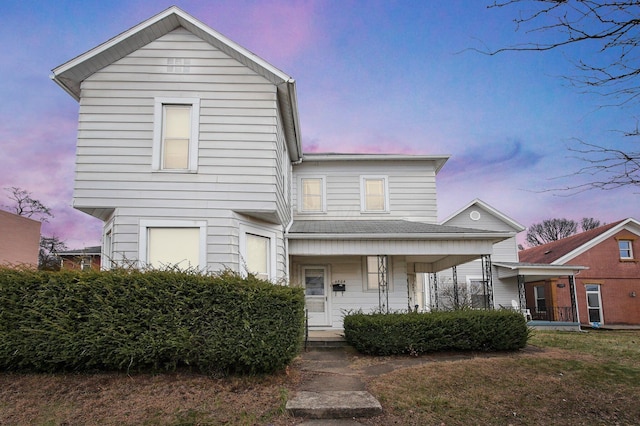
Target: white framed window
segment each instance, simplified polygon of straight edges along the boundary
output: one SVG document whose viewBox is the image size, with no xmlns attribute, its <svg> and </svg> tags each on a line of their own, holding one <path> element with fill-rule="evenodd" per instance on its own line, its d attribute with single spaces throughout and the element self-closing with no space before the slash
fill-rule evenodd
<svg viewBox="0 0 640 426">
<path fill-rule="evenodd" d="M 361 212 L 368 213 L 383 213 L 389 211 L 389 204 L 388 181 L 387 176 L 361 176 Z"/>
<path fill-rule="evenodd" d="M 206 269 L 206 221 L 176 220 L 141 220 L 139 230 L 139 259 L 146 265 L 158 268 L 169 266 L 176 266 L 181 269 L 195 268 L 201 270 Z"/>
<path fill-rule="evenodd" d="M 546 312 L 547 309 L 546 304 L 545 290 L 545 286 L 541 285 L 539 286 L 534 286 L 534 296 L 535 302 L 536 312 Z"/>
<path fill-rule="evenodd" d="M 482 277 L 466 277 L 467 284 L 468 302 L 472 308 L 483 309 L 489 308 L 489 297 L 485 290 L 485 284 Z"/>
<path fill-rule="evenodd" d="M 626 260 L 633 259 L 633 253 L 632 240 L 618 240 L 618 245 L 619 249 L 620 259 Z"/>
<path fill-rule="evenodd" d="M 113 252 L 113 218 L 104 226 L 103 239 L 102 251 L 101 260 L 101 268 L 105 270 L 109 270 L 114 265 Z"/>
<path fill-rule="evenodd" d="M 325 178 L 323 177 L 299 177 L 299 212 L 304 213 L 321 213 L 326 211 L 326 189 Z"/>
<path fill-rule="evenodd" d="M 262 279 L 275 281 L 276 276 L 276 233 L 271 230 L 250 224 L 240 223 L 240 239 L 239 244 L 242 274 L 251 273 Z"/>
<path fill-rule="evenodd" d="M 199 98 L 156 98 L 154 105 L 154 131 L 152 169 L 156 171 L 191 172 L 197 172 L 200 104 Z"/>
<path fill-rule="evenodd" d="M 386 270 L 387 286 L 387 292 L 393 292 L 393 284 L 391 266 L 391 258 L 388 256 L 363 256 L 363 290 L 366 292 L 378 292 L 380 287 L 382 270 Z"/>
</svg>

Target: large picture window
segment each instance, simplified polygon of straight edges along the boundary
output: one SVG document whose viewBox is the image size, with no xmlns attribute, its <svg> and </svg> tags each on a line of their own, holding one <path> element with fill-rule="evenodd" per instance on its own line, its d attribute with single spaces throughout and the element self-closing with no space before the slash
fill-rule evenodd
<svg viewBox="0 0 640 426">
<path fill-rule="evenodd" d="M 153 170 L 192 172 L 197 172 L 199 119 L 199 99 L 165 98 L 157 98 L 155 103 L 154 126 Z"/>
<path fill-rule="evenodd" d="M 175 266 L 183 270 L 194 268 L 202 270 L 206 267 L 206 226 L 204 221 L 177 221 L 151 220 L 149 221 L 141 221 L 140 228 L 140 258 L 146 265 L 156 268 L 171 267 Z"/>
</svg>

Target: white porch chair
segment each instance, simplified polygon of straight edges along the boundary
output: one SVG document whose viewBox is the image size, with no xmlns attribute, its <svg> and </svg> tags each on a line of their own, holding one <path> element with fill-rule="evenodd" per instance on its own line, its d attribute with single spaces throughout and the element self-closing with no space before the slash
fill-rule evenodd
<svg viewBox="0 0 640 426">
<path fill-rule="evenodd" d="M 532 320 L 532 316 L 530 310 L 525 308 L 521 309 L 519 304 L 516 300 L 512 300 L 511 302 L 513 309 L 522 313 L 527 321 L 531 321 Z"/>
</svg>

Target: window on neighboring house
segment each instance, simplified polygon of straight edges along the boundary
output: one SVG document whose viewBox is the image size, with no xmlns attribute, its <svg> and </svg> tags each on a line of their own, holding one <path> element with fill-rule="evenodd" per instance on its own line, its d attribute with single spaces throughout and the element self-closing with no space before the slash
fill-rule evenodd
<svg viewBox="0 0 640 426">
<path fill-rule="evenodd" d="M 367 176 L 361 176 L 361 212 L 387 212 L 389 208 L 387 181 L 387 177 Z"/>
<path fill-rule="evenodd" d="M 325 196 L 325 191 L 324 178 L 320 177 L 300 178 L 301 194 L 301 204 L 300 208 L 301 212 L 321 212 L 325 211 L 325 204 L 324 200 Z"/>
<path fill-rule="evenodd" d="M 632 242 L 631 240 L 619 240 L 618 242 L 620 257 L 622 259 L 633 259 Z"/>
<path fill-rule="evenodd" d="M 364 287 L 365 291 L 378 291 L 382 282 L 384 273 L 386 272 L 387 291 L 392 291 L 392 284 L 390 263 L 388 256 L 366 256 L 363 261 L 364 265 Z"/>
<path fill-rule="evenodd" d="M 155 105 L 154 141 L 153 154 L 153 170 L 197 172 L 198 145 L 199 99 L 181 99 L 157 98 Z"/>
<path fill-rule="evenodd" d="M 469 302 L 473 308 L 485 309 L 489 307 L 489 295 L 485 293 L 485 288 L 484 281 L 480 278 L 473 278 L 467 277 L 467 287 L 469 298 Z"/>
<path fill-rule="evenodd" d="M 206 221 L 161 221 L 141 221 L 140 230 L 140 259 L 144 260 L 145 264 L 157 268 L 161 268 L 169 266 L 176 266 L 180 269 L 184 270 L 193 268 L 198 269 L 204 269 L 206 265 Z"/>
<path fill-rule="evenodd" d="M 546 312 L 545 286 L 535 286 L 534 289 L 534 294 L 536 311 L 539 312 Z"/>
<path fill-rule="evenodd" d="M 240 242 L 241 270 L 244 272 L 253 274 L 260 279 L 271 280 L 275 278 L 276 267 L 275 256 L 276 249 L 275 232 L 264 228 L 247 224 L 240 224 L 241 235 Z"/>
</svg>

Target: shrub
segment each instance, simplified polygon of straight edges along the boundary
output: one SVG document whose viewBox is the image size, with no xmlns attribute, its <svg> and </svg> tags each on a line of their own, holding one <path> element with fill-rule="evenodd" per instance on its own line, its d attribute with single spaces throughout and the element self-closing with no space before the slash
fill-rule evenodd
<svg viewBox="0 0 640 426">
<path fill-rule="evenodd" d="M 141 271 L 122 270 L 99 272 L 62 271 L 58 272 L 0 270 L 0 366 L 5 369 L 42 371 L 141 370 L 172 370 L 179 366 L 190 366 L 208 373 L 259 373 L 275 371 L 289 363 L 299 352 L 304 332 L 304 296 L 301 289 L 274 285 L 251 276 L 246 279 L 228 272 L 213 276 L 175 271 Z"/>
<path fill-rule="evenodd" d="M 519 349 L 525 347 L 530 334 L 523 315 L 514 311 L 502 310 L 489 311 L 479 310 L 457 310 L 455 311 L 440 311 L 428 313 L 398 313 L 384 314 L 380 313 L 366 314 L 360 312 L 347 315 L 344 319 L 344 331 L 347 342 L 362 353 L 378 355 L 407 354 L 417 354 L 441 351 L 503 351 Z"/>
</svg>

